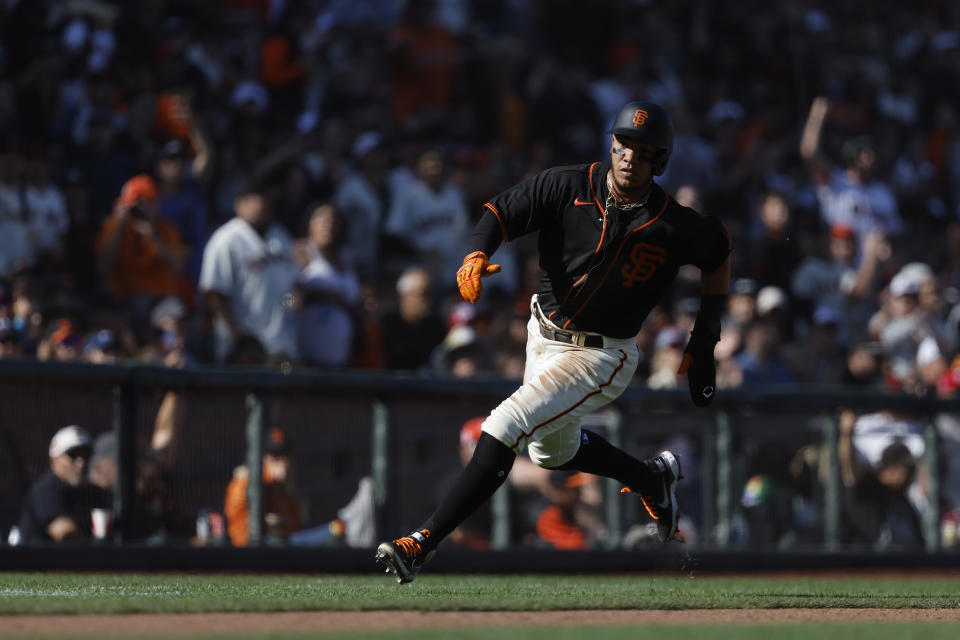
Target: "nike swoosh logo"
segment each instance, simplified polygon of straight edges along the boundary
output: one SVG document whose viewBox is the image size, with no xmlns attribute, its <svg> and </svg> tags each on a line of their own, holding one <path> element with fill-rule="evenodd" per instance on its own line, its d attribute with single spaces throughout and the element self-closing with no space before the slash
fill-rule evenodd
<svg viewBox="0 0 960 640">
<path fill-rule="evenodd" d="M 595 204 L 593 201 L 581 201 L 579 198 L 575 198 L 574 203 L 577 206 L 591 206 Z"/>
</svg>

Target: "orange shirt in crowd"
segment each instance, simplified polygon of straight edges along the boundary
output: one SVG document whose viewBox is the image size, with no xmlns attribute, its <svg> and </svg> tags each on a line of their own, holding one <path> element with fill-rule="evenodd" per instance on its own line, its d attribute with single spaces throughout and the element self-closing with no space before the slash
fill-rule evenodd
<svg viewBox="0 0 960 640">
<path fill-rule="evenodd" d="M 304 69 L 300 60 L 292 57 L 293 49 L 289 40 L 286 36 L 277 34 L 267 38 L 262 45 L 260 53 L 260 78 L 264 85 L 270 88 L 277 88 L 289 85 L 297 81 L 302 77 Z"/>
<path fill-rule="evenodd" d="M 551 505 L 544 510 L 537 520 L 536 528 L 539 538 L 550 544 L 556 549 L 565 550 L 581 550 L 587 548 L 587 540 L 582 530 L 568 518 L 565 512 L 558 505 Z"/>
<path fill-rule="evenodd" d="M 225 493 L 224 510 L 227 521 L 227 533 L 232 544 L 236 547 L 247 546 L 249 539 L 249 506 L 247 496 L 249 481 L 249 472 L 246 466 L 237 467 Z M 302 529 L 302 524 L 300 502 L 288 489 L 285 484 L 272 482 L 265 466 L 263 501 L 263 514 L 276 514 L 280 516 L 279 536 L 284 539 L 291 533 Z"/>
<path fill-rule="evenodd" d="M 127 221 L 117 248 L 117 257 L 109 276 L 108 284 L 113 295 L 119 299 L 125 299 L 135 294 L 146 293 L 158 297 L 175 296 L 179 293 L 178 274 L 158 255 L 157 246 L 150 238 L 135 230 L 131 219 Z M 164 220 L 155 220 L 153 224 L 157 238 L 175 255 L 181 251 L 181 240 L 176 227 Z M 98 252 L 102 252 L 106 243 L 117 223 L 117 219 L 112 216 L 106 220 L 97 237 L 96 246 Z"/>
<path fill-rule="evenodd" d="M 394 93 L 393 110 L 396 121 L 402 122 L 426 108 L 432 108 L 444 114 L 447 110 L 452 82 L 457 67 L 456 41 L 452 33 L 437 25 L 418 28 L 403 23 L 395 28 L 391 35 L 395 52 L 394 57 L 393 89 Z"/>
</svg>

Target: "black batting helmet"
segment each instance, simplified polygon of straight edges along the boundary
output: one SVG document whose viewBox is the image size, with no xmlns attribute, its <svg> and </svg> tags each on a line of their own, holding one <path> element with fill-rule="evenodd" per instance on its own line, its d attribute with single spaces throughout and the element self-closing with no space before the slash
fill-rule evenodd
<svg viewBox="0 0 960 640">
<path fill-rule="evenodd" d="M 658 148 L 659 152 L 653 158 L 642 158 L 651 163 L 654 175 L 661 175 L 664 171 L 673 149 L 673 128 L 671 119 L 665 110 L 657 104 L 648 102 L 629 102 L 622 107 L 608 133 L 631 138 Z"/>
</svg>

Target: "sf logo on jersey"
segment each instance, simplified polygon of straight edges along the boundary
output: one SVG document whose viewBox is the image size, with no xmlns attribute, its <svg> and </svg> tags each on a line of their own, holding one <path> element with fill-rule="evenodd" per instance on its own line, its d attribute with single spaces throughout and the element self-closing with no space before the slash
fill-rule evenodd
<svg viewBox="0 0 960 640">
<path fill-rule="evenodd" d="M 634 127 L 638 127 L 644 124 L 646 119 L 648 115 L 647 111 L 642 109 L 637 109 L 634 114 L 632 122 Z"/>
<path fill-rule="evenodd" d="M 640 241 L 633 247 L 629 255 L 630 263 L 622 266 L 621 273 L 623 277 L 622 286 L 630 289 L 636 282 L 646 282 L 653 275 L 658 265 L 666 263 L 666 249 Z"/>
</svg>

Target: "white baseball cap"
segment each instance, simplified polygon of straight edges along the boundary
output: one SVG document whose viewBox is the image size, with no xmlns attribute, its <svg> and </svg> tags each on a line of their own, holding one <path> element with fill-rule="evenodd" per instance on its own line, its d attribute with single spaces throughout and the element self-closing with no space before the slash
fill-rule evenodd
<svg viewBox="0 0 960 640">
<path fill-rule="evenodd" d="M 82 428 L 76 425 L 71 425 L 62 428 L 55 434 L 51 440 L 49 448 L 49 458 L 55 458 L 61 456 L 71 449 L 77 447 L 83 446 L 90 447 L 92 443 L 91 435 Z"/>
<path fill-rule="evenodd" d="M 764 315 L 778 308 L 786 308 L 788 305 L 788 300 L 785 293 L 780 287 L 769 285 L 760 289 L 756 297 L 756 310 L 759 315 Z"/>
</svg>

